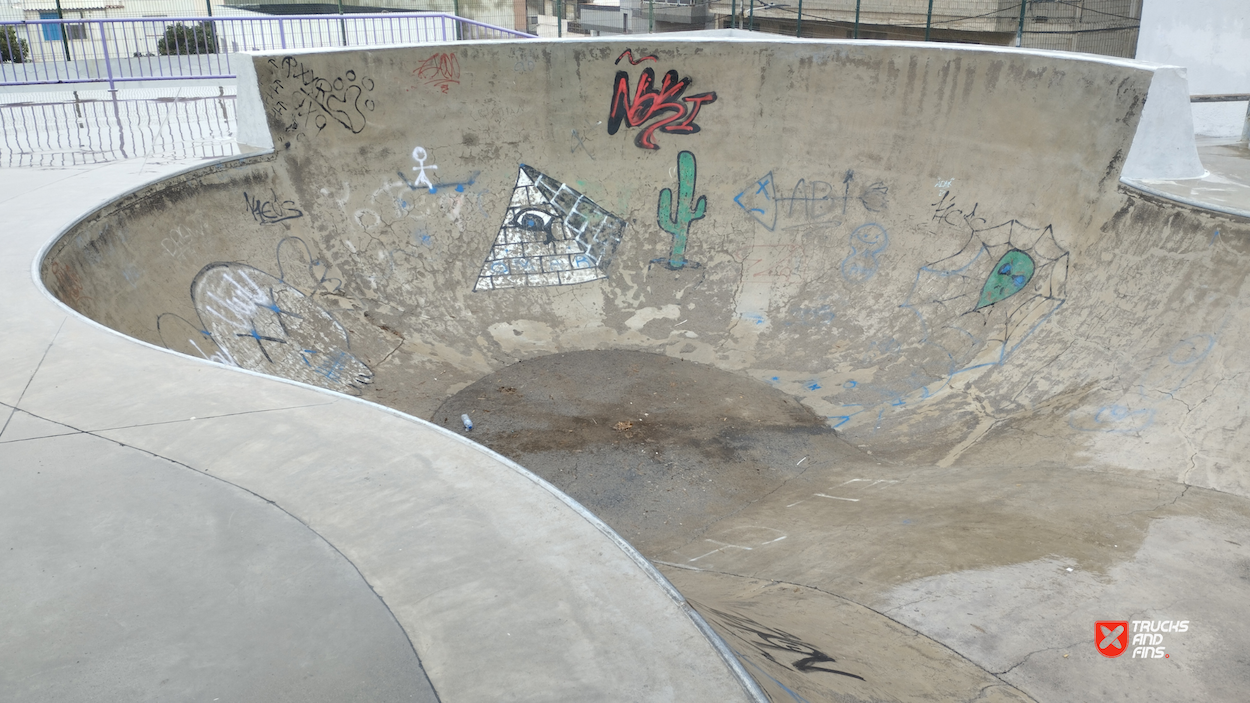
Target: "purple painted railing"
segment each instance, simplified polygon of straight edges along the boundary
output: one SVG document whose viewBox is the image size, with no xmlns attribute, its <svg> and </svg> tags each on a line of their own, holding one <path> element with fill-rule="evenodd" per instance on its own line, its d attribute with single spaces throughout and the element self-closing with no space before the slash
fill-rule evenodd
<svg viewBox="0 0 1250 703">
<path fill-rule="evenodd" d="M 111 91 L 120 82 L 235 78 L 231 57 L 235 52 L 397 45 L 467 40 L 530 39 L 532 35 L 443 13 L 406 13 L 273 16 L 250 14 L 243 16 L 5 21 L 0 23 L 0 86 L 107 82 Z"/>
</svg>

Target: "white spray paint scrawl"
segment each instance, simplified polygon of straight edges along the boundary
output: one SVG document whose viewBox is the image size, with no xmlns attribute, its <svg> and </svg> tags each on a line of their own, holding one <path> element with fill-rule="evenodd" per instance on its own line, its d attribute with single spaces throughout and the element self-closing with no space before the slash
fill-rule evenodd
<svg viewBox="0 0 1250 703">
<path fill-rule="evenodd" d="M 528 166 L 521 165 L 510 203 L 495 241 L 481 271 L 475 291 L 528 286 L 545 286 L 575 284 L 607 278 L 607 267 L 622 237 L 626 224 L 624 220 L 599 206 L 582 194 Z"/>
<path fill-rule="evenodd" d="M 302 293 L 279 279 L 250 266 L 230 263 L 218 263 L 204 267 L 192 283 L 192 297 L 203 329 L 199 330 L 205 345 L 219 349 L 219 354 L 200 349 L 207 357 L 249 369 L 359 396 L 361 387 L 372 380 L 372 371 L 348 351 L 349 343 L 347 332 L 330 314 Z"/>
</svg>

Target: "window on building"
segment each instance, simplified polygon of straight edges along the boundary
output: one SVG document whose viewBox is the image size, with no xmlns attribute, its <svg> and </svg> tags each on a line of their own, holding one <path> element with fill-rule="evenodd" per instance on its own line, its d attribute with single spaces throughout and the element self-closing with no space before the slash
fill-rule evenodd
<svg viewBox="0 0 1250 703">
<path fill-rule="evenodd" d="M 45 41 L 60 41 L 62 37 L 61 34 L 61 25 L 51 24 L 42 24 L 42 36 Z M 57 13 L 54 11 L 39 11 L 39 19 L 57 19 Z"/>
</svg>

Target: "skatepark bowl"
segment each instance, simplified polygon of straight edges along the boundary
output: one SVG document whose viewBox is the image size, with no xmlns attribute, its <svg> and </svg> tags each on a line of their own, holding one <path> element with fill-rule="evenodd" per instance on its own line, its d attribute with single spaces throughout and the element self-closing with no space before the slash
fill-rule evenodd
<svg viewBox="0 0 1250 703">
<path fill-rule="evenodd" d="M 1250 521 L 1246 387 L 1250 374 L 1250 201 L 1236 179 L 1206 172 L 1194 142 L 1183 70 L 1091 55 L 899 42 L 798 40 L 732 31 L 697 35 L 448 44 L 250 55 L 237 81 L 238 155 L 136 168 L 133 161 L 26 175 L 25 194 L 2 205 L 12 235 L 3 257 L 14 293 L 7 308 L 0 533 L 7 536 L 0 697 L 6 700 L 503 701 L 1243 701 L 1250 679 Z"/>
</svg>

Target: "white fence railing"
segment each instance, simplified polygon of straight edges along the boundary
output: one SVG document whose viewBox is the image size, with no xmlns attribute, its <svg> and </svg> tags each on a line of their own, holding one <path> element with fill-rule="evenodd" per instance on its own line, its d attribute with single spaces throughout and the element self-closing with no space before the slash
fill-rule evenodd
<svg viewBox="0 0 1250 703">
<path fill-rule="evenodd" d="M 134 88 L 119 91 L 77 90 L 73 101 L 67 101 L 64 93 L 8 93 L 0 105 L 0 169 L 31 166 L 50 167 L 105 163 L 128 158 L 176 159 L 221 157 L 240 153 L 236 138 L 235 95 L 218 86 L 180 87 L 177 98 L 171 98 L 169 90 Z"/>
<path fill-rule="evenodd" d="M 155 19 L 108 19 L 0 21 L 0 86 L 106 82 L 112 90 L 117 82 L 234 78 L 233 54 L 240 51 L 264 51 L 336 47 L 359 47 L 470 40 L 533 38 L 528 34 L 443 13 L 389 13 L 377 14 L 305 15 L 226 17 L 175 17 Z"/>
</svg>

